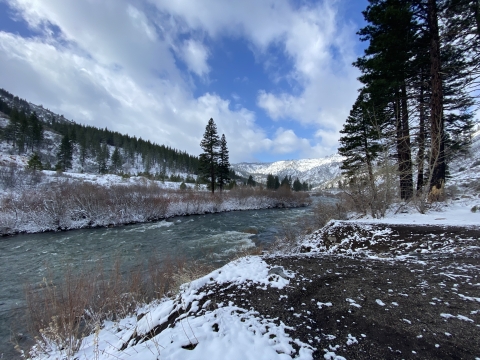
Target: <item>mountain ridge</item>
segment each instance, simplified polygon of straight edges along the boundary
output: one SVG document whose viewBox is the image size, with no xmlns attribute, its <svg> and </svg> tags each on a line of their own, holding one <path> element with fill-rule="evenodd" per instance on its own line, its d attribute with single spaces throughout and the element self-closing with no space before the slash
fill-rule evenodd
<svg viewBox="0 0 480 360">
<path fill-rule="evenodd" d="M 320 158 L 291 160 L 283 160 L 272 162 L 262 163 L 258 162 L 254 163 L 250 163 L 244 162 L 231 165 L 236 174 L 247 178 L 251 175 L 255 181 L 265 183 L 268 175 L 269 174 L 283 178 L 290 175 L 293 179 L 298 178 L 301 182 L 305 181 L 315 187 L 324 186 L 328 186 L 341 178 L 341 171 L 340 167 L 344 158 L 337 154 L 333 154 L 328 156 Z"/>
</svg>

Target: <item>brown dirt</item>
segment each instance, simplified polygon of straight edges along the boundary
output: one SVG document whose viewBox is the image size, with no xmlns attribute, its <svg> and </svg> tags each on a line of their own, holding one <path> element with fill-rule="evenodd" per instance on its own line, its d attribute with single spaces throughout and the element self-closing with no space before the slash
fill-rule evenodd
<svg viewBox="0 0 480 360">
<path fill-rule="evenodd" d="M 302 254 L 264 259 L 273 267 L 279 266 L 296 273 L 288 286 L 281 290 L 269 287 L 264 290 L 251 283 L 247 291 L 228 284 L 213 286 L 215 293 L 205 297 L 202 301 L 211 300 L 215 303 L 233 303 L 237 306 L 258 311 L 261 316 L 292 327 L 288 332 L 293 339 L 298 339 L 316 349 L 313 354 L 315 359 L 325 359 L 329 351 L 349 359 L 472 359 L 480 356 L 480 250 L 477 245 L 480 238 L 480 229 L 447 228 L 443 227 L 415 227 L 389 226 L 394 232 L 395 243 L 416 243 L 416 247 L 381 247 L 382 254 L 391 251 L 391 255 L 399 255 L 399 249 L 405 248 L 403 253 L 411 256 L 381 259 L 372 259 L 362 255 L 349 256 L 334 254 Z M 436 243 L 439 239 L 452 245 L 450 252 L 436 252 L 434 247 L 421 244 Z M 356 339 L 357 343 L 348 344 L 349 336 Z M 417 249 L 430 249 L 429 253 L 421 253 Z M 331 302 L 331 306 L 318 304 Z M 466 244 L 462 239 L 469 239 Z"/>
</svg>

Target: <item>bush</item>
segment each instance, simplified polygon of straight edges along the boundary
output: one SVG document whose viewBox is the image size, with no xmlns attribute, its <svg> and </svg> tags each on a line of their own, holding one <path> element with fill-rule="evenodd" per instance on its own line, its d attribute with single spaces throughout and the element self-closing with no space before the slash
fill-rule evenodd
<svg viewBox="0 0 480 360">
<path fill-rule="evenodd" d="M 318 228 L 325 226 L 330 220 L 345 220 L 348 218 L 347 213 L 347 209 L 344 201 L 340 201 L 335 203 L 329 203 L 323 202 L 319 203 L 314 207 L 313 212 L 314 225 Z"/>
</svg>

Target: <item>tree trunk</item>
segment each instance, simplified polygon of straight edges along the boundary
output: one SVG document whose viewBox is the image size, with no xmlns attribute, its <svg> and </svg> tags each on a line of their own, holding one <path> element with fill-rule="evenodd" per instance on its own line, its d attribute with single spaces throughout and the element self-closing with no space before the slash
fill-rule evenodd
<svg viewBox="0 0 480 360">
<path fill-rule="evenodd" d="M 409 129 L 409 119 L 407 101 L 407 95 L 405 82 L 404 81 L 401 87 L 401 91 L 402 131 L 402 140 L 403 162 L 403 171 L 401 175 L 403 177 L 405 197 L 404 199 L 408 200 L 412 197 L 413 193 L 413 179 L 412 168 L 411 149 L 411 145 Z"/>
<path fill-rule="evenodd" d="M 425 107 L 424 84 L 424 77 L 422 71 L 420 80 L 421 82 L 420 88 L 419 103 L 419 129 L 418 142 L 417 165 L 417 184 L 416 189 L 419 196 L 422 192 L 424 184 L 424 172 L 425 150 Z"/>
<path fill-rule="evenodd" d="M 210 170 L 211 182 L 211 190 L 212 194 L 214 194 L 215 188 L 215 168 L 213 162 L 212 162 Z"/>
<path fill-rule="evenodd" d="M 444 149 L 445 148 L 444 139 L 443 99 L 443 92 L 441 74 L 440 43 L 436 0 L 428 0 L 428 21 L 430 36 L 430 51 L 431 81 L 432 93 L 430 107 L 431 146 L 430 165 L 431 174 L 429 196 L 430 200 L 437 201 L 443 199 L 445 181 L 446 169 Z"/>
<path fill-rule="evenodd" d="M 397 149 L 398 167 L 400 182 L 400 196 L 402 200 L 407 200 L 411 198 L 413 193 L 412 164 L 411 159 L 410 141 L 408 119 L 408 114 L 405 94 L 402 88 L 402 92 L 401 94 L 398 88 L 395 92 L 395 109 L 396 131 L 396 141 Z"/>
</svg>

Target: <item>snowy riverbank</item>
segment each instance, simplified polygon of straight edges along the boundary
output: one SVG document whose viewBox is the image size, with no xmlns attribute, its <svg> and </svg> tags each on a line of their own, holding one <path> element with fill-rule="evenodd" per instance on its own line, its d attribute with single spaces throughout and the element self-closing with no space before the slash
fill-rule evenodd
<svg viewBox="0 0 480 360">
<path fill-rule="evenodd" d="M 100 227 L 156 221 L 173 217 L 240 210 L 251 210 L 281 207 L 293 207 L 304 206 L 309 203 L 308 194 L 285 191 L 269 191 L 251 188 L 239 188 L 212 195 L 209 191 L 189 189 L 180 191 L 177 183 L 150 181 L 143 178 L 124 179 L 115 175 L 96 176 L 85 174 L 72 174 L 56 177 L 48 173 L 36 186 L 21 187 L 0 196 L 0 235 L 9 235 L 19 233 L 32 233 L 50 231 L 59 231 L 84 228 Z"/>
<path fill-rule="evenodd" d="M 184 286 L 176 297 L 141 307 L 132 316 L 116 321 L 106 321 L 81 342 L 81 347 L 70 357 L 81 359 L 264 359 L 337 359 L 426 358 L 480 356 L 480 348 L 475 340 L 480 336 L 480 265 L 478 261 L 480 254 L 480 214 L 470 210 L 471 203 L 464 199 L 427 214 L 422 226 L 412 226 L 412 221 L 421 218 L 412 214 L 393 215 L 378 222 L 366 221 L 331 222 L 326 227 L 303 239 L 292 254 L 242 258 Z M 44 348 L 35 347 L 32 353 L 34 359 L 48 359 L 63 358 L 67 351 L 54 342 L 48 340 Z M 458 211 L 466 207 L 470 211 L 455 220 Z M 428 223 L 441 218 L 449 224 Z"/>
</svg>

